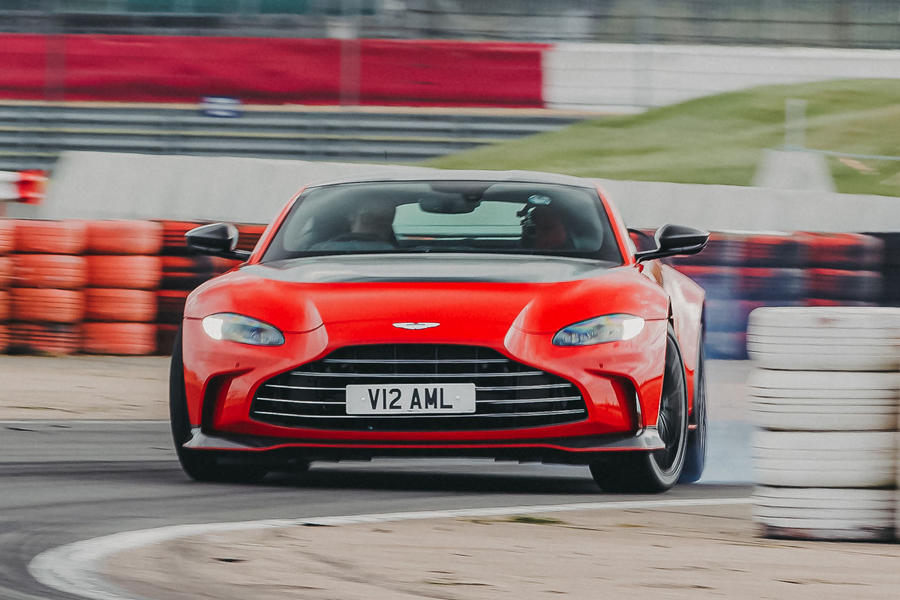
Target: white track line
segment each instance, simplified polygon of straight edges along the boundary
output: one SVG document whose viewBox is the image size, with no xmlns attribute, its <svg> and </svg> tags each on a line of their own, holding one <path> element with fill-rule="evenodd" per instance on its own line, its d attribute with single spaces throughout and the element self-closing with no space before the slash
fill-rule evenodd
<svg viewBox="0 0 900 600">
<path fill-rule="evenodd" d="M 29 573 L 40 583 L 64 592 L 93 600 L 131 600 L 122 590 L 105 580 L 99 572 L 100 563 L 111 554 L 173 539 L 213 533 L 308 525 L 330 526 L 395 521 L 471 517 L 469 518 L 589 510 L 622 510 L 750 504 L 751 498 L 674 499 L 517 506 L 371 514 L 326 517 L 180 525 L 124 532 L 77 542 L 48 550 L 36 556 L 28 566 Z"/>
</svg>

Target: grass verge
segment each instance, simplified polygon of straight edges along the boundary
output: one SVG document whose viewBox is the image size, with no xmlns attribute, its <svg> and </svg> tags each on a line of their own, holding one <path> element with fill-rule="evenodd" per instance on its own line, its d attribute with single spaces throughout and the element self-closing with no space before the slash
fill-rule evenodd
<svg viewBox="0 0 900 600">
<path fill-rule="evenodd" d="M 531 136 L 430 160 L 428 166 L 455 169 L 523 169 L 549 171 L 588 177 L 713 184 L 750 185 L 762 150 L 783 145 L 785 99 L 794 98 L 807 100 L 806 147 L 859 154 L 900 156 L 900 80 L 871 80 L 842 80 L 793 85 L 766 86 L 701 98 L 635 115 L 611 117 L 582 122 L 558 131 Z M 839 192 L 900 196 L 900 161 L 827 159 Z"/>
</svg>

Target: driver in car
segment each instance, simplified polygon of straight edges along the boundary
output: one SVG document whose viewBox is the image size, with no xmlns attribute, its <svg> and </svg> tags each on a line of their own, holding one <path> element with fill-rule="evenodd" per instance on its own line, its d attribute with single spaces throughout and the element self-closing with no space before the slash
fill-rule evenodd
<svg viewBox="0 0 900 600">
<path fill-rule="evenodd" d="M 345 239 L 351 239 L 381 241 L 393 243 L 395 239 L 392 225 L 396 210 L 395 205 L 384 202 L 371 202 L 362 205 L 351 218 L 350 233 L 344 235 Z"/>
<path fill-rule="evenodd" d="M 523 223 L 523 241 L 527 247 L 542 250 L 555 250 L 572 248 L 572 243 L 562 216 L 557 208 L 547 205 L 540 205 L 530 209 L 526 218 Z"/>
</svg>

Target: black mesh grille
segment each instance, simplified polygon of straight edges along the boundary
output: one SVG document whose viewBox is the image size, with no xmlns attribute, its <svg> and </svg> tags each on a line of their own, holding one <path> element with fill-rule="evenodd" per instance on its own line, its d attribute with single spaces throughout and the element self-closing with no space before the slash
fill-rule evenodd
<svg viewBox="0 0 900 600">
<path fill-rule="evenodd" d="M 583 398 L 575 385 L 562 378 L 511 360 L 490 348 L 452 345 L 399 344 L 344 347 L 323 358 L 272 378 L 259 387 L 251 407 L 251 415 L 255 420 L 283 426 L 335 430 L 375 431 L 512 429 L 567 423 L 585 419 L 587 414 Z M 433 416 L 412 415 L 346 415 L 345 388 L 348 384 L 374 384 L 383 385 L 389 383 L 474 383 L 476 387 L 476 413 Z"/>
</svg>

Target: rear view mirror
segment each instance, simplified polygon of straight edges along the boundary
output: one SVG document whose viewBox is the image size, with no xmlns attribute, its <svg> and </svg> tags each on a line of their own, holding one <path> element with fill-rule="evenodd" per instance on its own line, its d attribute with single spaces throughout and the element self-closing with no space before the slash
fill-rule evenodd
<svg viewBox="0 0 900 600">
<path fill-rule="evenodd" d="M 236 250 L 239 234 L 238 229 L 230 223 L 215 223 L 194 228 L 185 234 L 186 244 L 192 250 L 199 253 L 233 259 L 246 260 L 250 257 L 251 252 L 244 250 Z"/>
<path fill-rule="evenodd" d="M 699 253 L 706 246 L 709 236 L 708 232 L 690 227 L 667 224 L 657 230 L 654 237 L 657 247 L 653 249 L 635 253 L 635 257 L 638 262 L 677 255 L 687 255 Z"/>
<path fill-rule="evenodd" d="M 480 200 L 471 200 L 457 196 L 441 197 L 427 197 L 421 198 L 418 202 L 420 209 L 425 213 L 448 214 L 464 214 L 473 212 L 480 204 Z"/>
</svg>

